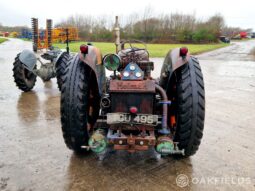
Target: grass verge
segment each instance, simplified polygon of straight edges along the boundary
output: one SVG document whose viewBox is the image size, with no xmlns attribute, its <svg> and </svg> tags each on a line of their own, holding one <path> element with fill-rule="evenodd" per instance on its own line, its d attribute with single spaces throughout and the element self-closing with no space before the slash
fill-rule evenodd
<svg viewBox="0 0 255 191">
<path fill-rule="evenodd" d="M 9 39 L 4 38 L 0 38 L 0 44 L 8 40 Z"/>
<path fill-rule="evenodd" d="M 230 45 L 228 44 L 223 43 L 220 43 L 216 44 L 147 44 L 147 48 L 149 52 L 151 57 L 165 57 L 168 51 L 178 47 L 182 47 L 184 46 L 188 47 L 190 53 L 193 54 L 197 54 L 228 46 Z M 114 43 L 98 42 L 96 42 L 92 44 L 97 47 L 101 50 L 103 54 L 114 53 L 115 51 L 115 47 Z M 78 52 L 81 44 L 86 44 L 86 42 L 73 42 L 69 44 L 70 50 L 70 51 L 74 52 Z M 65 44 L 57 43 L 53 45 L 62 49 L 66 47 L 66 45 Z"/>
</svg>

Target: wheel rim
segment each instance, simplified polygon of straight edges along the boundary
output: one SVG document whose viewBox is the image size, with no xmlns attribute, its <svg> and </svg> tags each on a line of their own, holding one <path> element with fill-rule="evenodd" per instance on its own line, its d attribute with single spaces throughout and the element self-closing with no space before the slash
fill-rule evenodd
<svg viewBox="0 0 255 191">
<path fill-rule="evenodd" d="M 34 77 L 34 76 L 33 72 L 30 71 L 24 67 L 23 68 L 24 79 L 26 79 L 28 81 L 32 80 Z"/>
</svg>

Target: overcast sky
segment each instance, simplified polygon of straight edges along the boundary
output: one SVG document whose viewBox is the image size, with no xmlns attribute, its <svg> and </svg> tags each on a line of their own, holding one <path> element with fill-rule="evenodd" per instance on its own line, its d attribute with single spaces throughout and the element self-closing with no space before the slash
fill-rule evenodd
<svg viewBox="0 0 255 191">
<path fill-rule="evenodd" d="M 53 19 L 54 24 L 70 15 L 80 14 L 93 15 L 95 16 L 102 15 L 112 16 L 113 20 L 115 15 L 119 15 L 120 18 L 134 12 L 143 12 L 147 6 L 152 8 L 155 15 L 162 13 L 176 13 L 174 12 L 195 14 L 197 18 L 205 19 L 214 14 L 219 13 L 223 15 L 228 26 L 247 28 L 251 28 L 255 31 L 255 0 L 241 0 L 237 1 L 229 0 L 154 0 L 102 0 L 104 1 L 96 0 L 72 0 L 68 1 L 64 0 L 40 0 L 42 1 L 34 0 L 0 0 L 0 23 L 3 25 L 8 25 L 12 26 L 17 25 L 23 25 L 30 26 L 30 18 L 34 17 L 38 18 L 41 25 L 45 25 L 45 19 L 48 18 Z M 46 26 L 39 26 L 44 27 Z"/>
</svg>

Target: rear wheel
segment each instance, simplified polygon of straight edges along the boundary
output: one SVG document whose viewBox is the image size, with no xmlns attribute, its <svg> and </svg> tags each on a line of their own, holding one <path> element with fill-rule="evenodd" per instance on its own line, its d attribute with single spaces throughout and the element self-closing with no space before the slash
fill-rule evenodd
<svg viewBox="0 0 255 191">
<path fill-rule="evenodd" d="M 91 107 L 91 103 L 97 103 L 96 99 L 92 99 L 92 97 L 97 98 L 97 96 L 93 96 L 91 84 L 92 84 L 91 79 L 95 81 L 93 73 L 91 69 L 84 63 L 79 60 L 79 56 L 77 56 L 69 61 L 69 65 L 65 71 L 63 77 L 62 76 L 63 82 L 61 92 L 61 119 L 63 135 L 67 147 L 77 152 L 82 151 L 81 146 L 89 144 L 88 143 L 90 126 L 92 128 L 98 114 L 98 110 Z M 94 114 L 92 116 L 89 114 Z M 93 118 L 93 120 L 90 119 Z"/>
<path fill-rule="evenodd" d="M 63 82 L 62 75 L 63 77 L 64 72 L 68 65 L 68 63 L 70 56 L 67 52 L 64 52 L 63 54 L 56 64 L 56 72 L 57 84 L 60 91 L 61 91 L 61 89 Z"/>
<path fill-rule="evenodd" d="M 205 98 L 203 77 L 199 63 L 197 59 L 191 58 L 188 64 L 183 65 L 177 73 L 177 85 L 176 83 L 177 101 L 176 105 L 177 113 L 176 115 L 177 119 L 177 124 L 175 136 L 174 141 L 179 142 L 178 147 L 185 150 L 185 156 L 189 156 L 195 154 L 199 147 L 203 134 L 204 123 L 205 109 Z"/>
<path fill-rule="evenodd" d="M 18 88 L 26 92 L 31 90 L 34 86 L 36 81 L 36 77 L 37 77 L 34 73 L 25 68 L 24 64 L 19 60 L 19 54 L 18 54 L 15 59 L 13 70 L 13 74 L 14 80 Z M 36 69 L 36 64 L 35 67 L 34 69 Z"/>
</svg>

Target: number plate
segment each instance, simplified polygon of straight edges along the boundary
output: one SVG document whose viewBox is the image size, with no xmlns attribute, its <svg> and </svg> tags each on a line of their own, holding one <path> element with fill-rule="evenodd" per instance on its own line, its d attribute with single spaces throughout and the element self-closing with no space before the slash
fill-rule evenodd
<svg viewBox="0 0 255 191">
<path fill-rule="evenodd" d="M 107 116 L 107 124 L 113 124 L 124 123 L 140 124 L 151 125 L 156 126 L 158 123 L 158 115 L 140 114 L 138 114 L 134 117 L 127 113 L 108 113 Z"/>
</svg>

